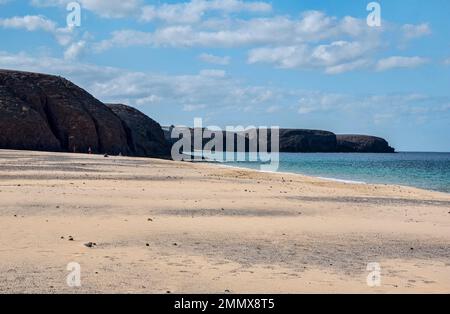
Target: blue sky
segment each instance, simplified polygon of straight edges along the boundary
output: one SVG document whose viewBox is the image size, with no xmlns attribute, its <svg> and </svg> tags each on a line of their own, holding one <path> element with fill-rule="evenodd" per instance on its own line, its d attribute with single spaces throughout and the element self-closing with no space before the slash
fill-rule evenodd
<svg viewBox="0 0 450 314">
<path fill-rule="evenodd" d="M 400 0 L 378 1 L 381 6 L 381 27 L 370 27 L 366 22 L 368 1 L 313 0 L 257 1 L 225 0 L 160 1 L 128 0 L 79 0 L 81 7 L 81 26 L 67 27 L 67 0 L 0 0 L 0 67 L 57 74 L 72 80 L 105 102 L 119 102 L 134 106 L 164 125 L 192 125 L 194 117 L 202 117 L 206 125 L 278 126 L 296 128 L 324 129 L 340 133 L 372 134 L 384 137 L 399 150 L 418 151 L 450 151 L 450 2 L 446 0 Z"/>
</svg>

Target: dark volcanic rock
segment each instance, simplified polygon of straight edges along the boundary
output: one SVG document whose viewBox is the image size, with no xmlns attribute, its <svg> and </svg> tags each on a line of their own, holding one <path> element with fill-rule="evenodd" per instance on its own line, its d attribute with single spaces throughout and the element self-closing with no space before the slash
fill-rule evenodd
<svg viewBox="0 0 450 314">
<path fill-rule="evenodd" d="M 135 108 L 120 104 L 106 104 L 123 122 L 127 132 L 129 145 L 134 155 L 144 157 L 166 157 L 170 156 L 170 147 L 164 136 L 164 132 L 159 124 Z"/>
<path fill-rule="evenodd" d="M 63 78 L 49 75 L 16 71 L 0 70 L 0 148 L 39 150 L 87 152 L 90 147 L 94 153 L 129 154 L 130 150 L 128 145 L 126 132 L 120 119 L 106 106 L 84 90 Z"/>
<path fill-rule="evenodd" d="M 325 152 L 348 152 L 371 153 L 392 153 L 395 151 L 384 139 L 370 136 L 352 135 L 336 135 L 332 132 L 317 130 L 291 129 L 279 129 L 279 136 L 280 152 L 296 153 Z M 234 146 L 236 151 L 237 138 L 244 137 L 245 147 L 245 151 L 249 152 L 249 141 L 255 137 L 248 133 L 236 133 L 234 136 Z M 171 139 L 171 132 L 174 127 L 163 127 L 166 140 L 173 144 L 179 139 Z M 191 143 L 192 149 L 194 144 L 193 133 L 193 128 L 181 128 L 191 133 Z M 222 140 L 225 146 L 227 136 L 225 131 L 222 135 Z M 268 147 L 271 148 L 271 136 L 269 130 L 268 139 Z M 203 139 L 203 146 L 210 141 L 210 138 Z"/>
<path fill-rule="evenodd" d="M 332 132 L 316 130 L 287 129 L 286 129 L 280 129 L 280 152 L 288 152 L 292 153 L 301 152 L 336 152 L 336 135 Z"/>
<path fill-rule="evenodd" d="M 293 129 L 279 129 L 279 143 L 280 152 L 336 152 L 336 135 L 330 132 L 325 131 Z M 235 150 L 242 151 L 237 149 L 238 138 L 241 138 L 245 144 L 245 152 L 251 150 L 249 142 L 253 139 L 257 144 L 258 138 L 256 134 L 260 134 L 258 129 L 255 134 L 251 132 L 243 133 L 233 133 L 222 132 L 222 141 L 224 146 L 223 150 L 227 150 L 225 146 L 227 140 L 227 136 L 234 139 L 234 146 Z M 171 139 L 171 131 L 173 127 L 164 129 L 166 141 L 173 143 L 177 141 L 177 139 Z M 268 140 L 268 148 L 270 151 L 271 143 L 271 133 L 269 129 L 267 136 Z M 191 133 L 191 140 L 192 148 L 194 144 L 193 129 L 188 129 Z M 210 141 L 210 138 L 203 139 L 203 146 Z"/>
<path fill-rule="evenodd" d="M 20 99 L 5 86 L 0 84 L 0 148 L 11 149 L 49 150 L 52 151 L 57 151 L 61 150 L 61 146 L 58 140 L 52 132 L 45 116 L 41 114 L 31 107 L 29 103 Z"/>
<path fill-rule="evenodd" d="M 51 151 L 88 152 L 106 154 L 119 154 L 146 157 L 166 157 L 170 155 L 170 148 L 164 137 L 163 132 L 159 124 L 135 109 L 122 105 L 113 105 L 107 106 L 82 89 L 63 78 L 49 75 L 16 71 L 0 70 L 0 148 Z"/>
<path fill-rule="evenodd" d="M 394 153 L 395 149 L 389 146 L 389 143 L 385 140 L 381 138 L 377 137 L 361 135 L 337 135 L 337 152 L 348 152 L 371 153 Z"/>
</svg>

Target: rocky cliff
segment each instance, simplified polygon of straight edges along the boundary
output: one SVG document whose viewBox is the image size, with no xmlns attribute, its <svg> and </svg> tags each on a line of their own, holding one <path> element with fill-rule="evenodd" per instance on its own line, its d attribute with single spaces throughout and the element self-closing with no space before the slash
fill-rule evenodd
<svg viewBox="0 0 450 314">
<path fill-rule="evenodd" d="M 371 153 L 394 153 L 395 149 L 389 146 L 389 143 L 385 140 L 381 138 L 372 136 L 358 135 L 337 135 L 337 152 L 348 152 Z"/>
<path fill-rule="evenodd" d="M 121 104 L 106 104 L 122 121 L 128 137 L 128 143 L 134 155 L 142 157 L 166 157 L 170 155 L 170 148 L 169 144 L 165 139 L 163 130 L 159 124 L 138 110 L 134 108 Z"/>
<path fill-rule="evenodd" d="M 376 153 L 391 153 L 395 152 L 394 148 L 390 147 L 387 141 L 381 138 L 369 136 L 357 135 L 337 135 L 331 132 L 318 130 L 292 129 L 279 129 L 279 145 L 280 152 L 295 153 L 304 153 L 321 152 L 328 153 L 337 152 Z M 244 136 L 245 151 L 249 151 L 249 140 L 254 137 L 251 132 L 246 133 L 238 133 L 234 134 L 234 149 L 236 152 L 237 144 L 237 139 Z M 166 140 L 172 144 L 178 139 L 171 139 L 171 133 L 173 127 L 163 127 Z M 191 144 L 194 145 L 193 129 L 189 129 L 183 128 L 191 133 Z M 222 142 L 226 143 L 227 134 L 223 131 L 222 136 Z M 203 146 L 211 140 L 209 137 L 203 139 Z M 270 131 L 268 134 L 269 149 L 271 140 Z M 227 150 L 224 143 L 224 148 L 217 151 Z"/>
<path fill-rule="evenodd" d="M 331 132 L 326 131 L 314 130 L 288 129 L 280 129 L 280 152 L 289 152 L 293 153 L 298 152 L 335 152 L 337 143 L 336 139 L 336 135 Z"/>
<path fill-rule="evenodd" d="M 64 78 L 43 74 L 4 70 L 0 70 L 0 148 L 53 151 L 84 152 L 119 154 L 135 156 L 143 156 L 141 147 L 153 147 L 158 150 L 154 140 L 158 138 L 163 141 L 162 130 L 153 125 L 146 130 L 151 137 L 149 140 L 139 137 L 132 138 L 134 134 L 139 134 L 141 125 L 127 125 L 128 119 L 121 120 L 125 115 L 118 114 L 84 90 Z"/>
</svg>

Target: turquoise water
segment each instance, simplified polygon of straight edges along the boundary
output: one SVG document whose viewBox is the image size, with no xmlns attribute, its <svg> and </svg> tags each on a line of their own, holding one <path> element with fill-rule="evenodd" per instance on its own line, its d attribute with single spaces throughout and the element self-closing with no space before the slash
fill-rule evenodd
<svg viewBox="0 0 450 314">
<path fill-rule="evenodd" d="M 298 154 L 282 153 L 280 156 L 280 161 L 279 172 L 285 172 L 303 174 L 313 176 L 341 180 L 355 181 L 369 183 L 404 185 L 450 193 L 450 153 L 408 153 L 386 154 L 336 154 L 328 153 L 306 154 Z M 226 163 L 226 165 L 258 169 L 260 164 L 251 162 L 237 162 L 233 163 Z"/>
</svg>

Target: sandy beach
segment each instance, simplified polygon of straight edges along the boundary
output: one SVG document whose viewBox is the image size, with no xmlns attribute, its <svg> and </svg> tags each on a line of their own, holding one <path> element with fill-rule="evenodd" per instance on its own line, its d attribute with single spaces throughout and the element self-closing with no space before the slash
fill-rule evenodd
<svg viewBox="0 0 450 314">
<path fill-rule="evenodd" d="M 211 164 L 193 164 L 152 159 L 14 151 L 0 151 L 0 293 L 293 293 L 314 292 L 337 293 L 417 293 L 450 293 L 450 194 L 441 193 L 400 186 L 355 184 L 329 181 L 297 175 L 263 173 L 249 170 L 227 168 Z M 80 263 L 82 287 L 69 287 L 66 283 L 67 263 Z M 367 286 L 367 263 L 379 263 L 381 270 L 381 286 Z M 92 248 L 85 246 L 87 242 L 97 243 Z"/>
</svg>

